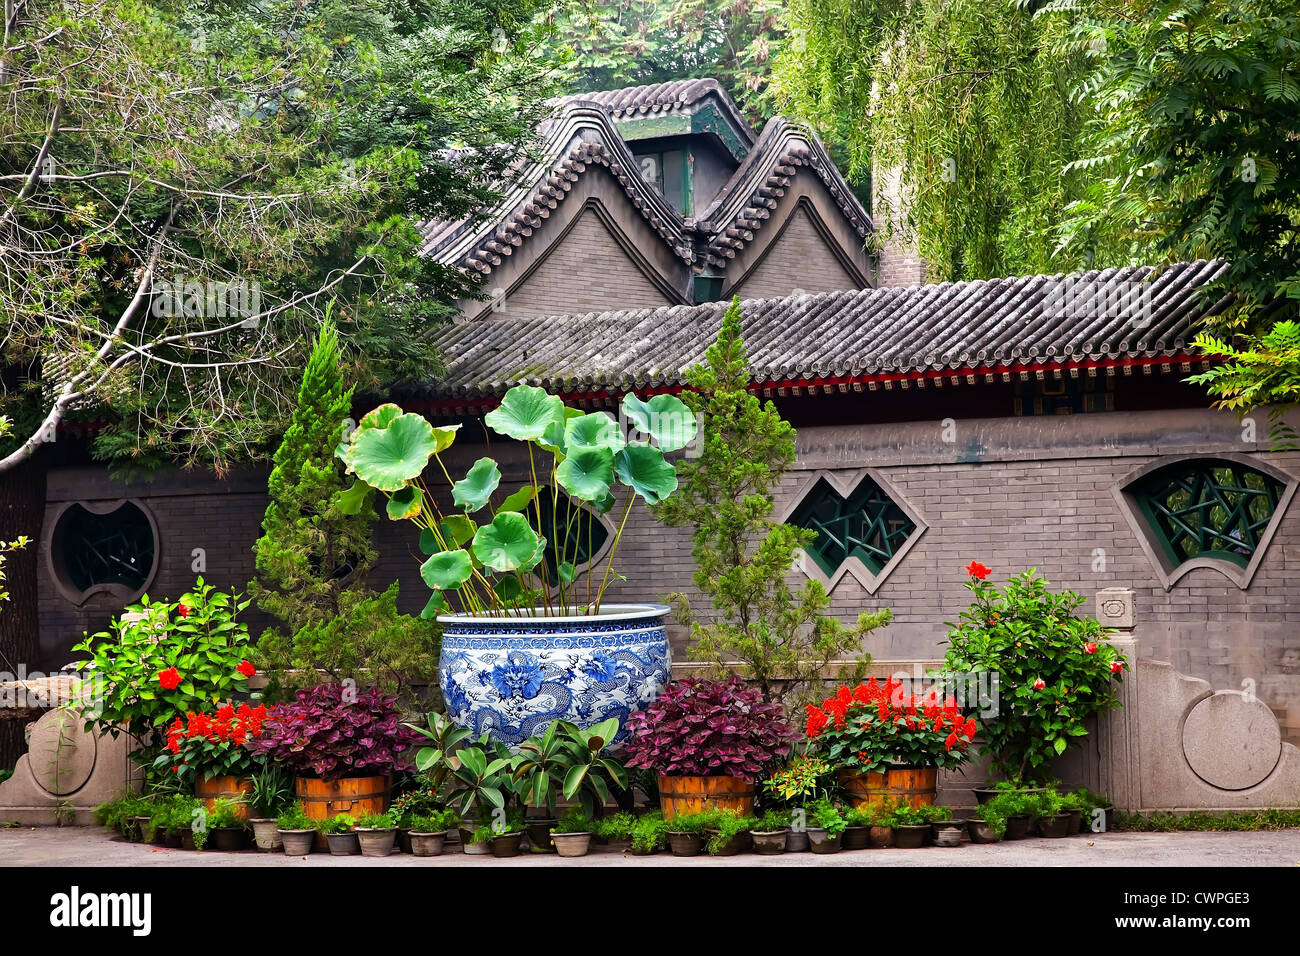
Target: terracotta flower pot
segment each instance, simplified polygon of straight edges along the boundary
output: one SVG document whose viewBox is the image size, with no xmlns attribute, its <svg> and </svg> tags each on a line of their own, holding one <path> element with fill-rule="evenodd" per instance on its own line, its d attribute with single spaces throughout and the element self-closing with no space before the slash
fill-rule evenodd
<svg viewBox="0 0 1300 956">
<path fill-rule="evenodd" d="M 315 841 L 316 831 L 312 830 L 278 830 L 278 835 L 286 856 L 304 856 L 310 854 L 313 850 Z"/>
<path fill-rule="evenodd" d="M 927 824 L 893 827 L 893 838 L 895 846 L 900 849 L 915 849 L 923 847 L 927 838 L 932 828 Z"/>
<path fill-rule="evenodd" d="M 279 849 L 281 845 L 278 827 L 275 819 L 269 818 L 258 818 L 250 821 L 253 829 L 254 842 L 258 849 L 267 852 Z"/>
<path fill-rule="evenodd" d="M 760 855 L 774 855 L 783 854 L 786 850 L 787 830 L 783 828 L 775 831 L 750 831 L 753 851 Z"/>
<path fill-rule="evenodd" d="M 844 832 L 842 840 L 842 849 L 847 850 L 856 850 L 865 849 L 870 846 L 870 828 L 865 826 L 848 826 Z"/>
<path fill-rule="evenodd" d="M 396 828 L 375 829 L 365 828 L 358 828 L 355 832 L 358 839 L 361 855 L 367 857 L 386 857 L 390 855 L 395 847 L 396 837 Z"/>
<path fill-rule="evenodd" d="M 998 838 L 989 824 L 981 818 L 971 818 L 966 821 L 968 835 L 971 842 L 975 844 L 987 844 L 997 842 Z"/>
<path fill-rule="evenodd" d="M 489 841 L 492 856 L 500 858 L 509 858 L 519 856 L 524 833 L 520 831 L 497 835 Z"/>
<path fill-rule="evenodd" d="M 695 857 L 702 851 L 703 840 L 699 832 L 678 832 L 668 831 L 669 848 L 673 856 L 682 857 Z"/>
<path fill-rule="evenodd" d="M 340 856 L 358 855 L 361 851 L 358 835 L 354 830 L 350 832 L 326 834 L 328 850 L 331 855 Z"/>
<path fill-rule="evenodd" d="M 947 847 L 960 846 L 962 833 L 964 828 L 960 822 L 952 821 L 943 821 L 931 823 L 934 846 Z"/>
<path fill-rule="evenodd" d="M 886 826 L 870 826 L 868 835 L 869 845 L 874 848 L 891 848 L 894 844 L 894 837 L 893 828 Z"/>
<path fill-rule="evenodd" d="M 578 833 L 552 833 L 551 837 L 557 855 L 561 857 L 578 857 L 585 856 L 589 851 L 592 835 L 588 831 Z"/>
<path fill-rule="evenodd" d="M 418 857 L 428 857 L 442 855 L 445 843 L 446 831 L 425 833 L 411 830 L 408 834 L 412 855 Z"/>
<path fill-rule="evenodd" d="M 839 852 L 842 842 L 842 834 L 831 835 L 827 830 L 820 828 L 807 828 L 811 852 L 818 854 L 829 854 Z"/>
</svg>

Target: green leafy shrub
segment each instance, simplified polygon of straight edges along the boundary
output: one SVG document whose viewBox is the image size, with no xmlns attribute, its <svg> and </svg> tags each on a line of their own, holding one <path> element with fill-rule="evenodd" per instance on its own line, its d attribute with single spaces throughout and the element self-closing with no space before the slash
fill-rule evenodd
<svg viewBox="0 0 1300 956">
<path fill-rule="evenodd" d="M 894 808 L 889 818 L 889 826 L 894 827 L 921 826 L 930 823 L 929 815 L 925 810 L 913 807 L 909 804 L 903 803 Z"/>
<path fill-rule="evenodd" d="M 824 829 L 833 838 L 843 833 L 847 826 L 844 816 L 840 811 L 830 800 L 824 798 L 815 801 L 807 807 L 808 814 L 807 825 L 810 829 Z"/>
<path fill-rule="evenodd" d="M 386 811 L 382 813 L 369 813 L 362 815 L 357 824 L 357 828 L 379 830 L 384 830 L 395 829 L 396 824 L 392 815 Z"/>
<path fill-rule="evenodd" d="M 233 828 L 243 829 L 247 824 L 243 815 L 246 811 L 246 803 L 241 799 L 216 798 L 211 803 L 207 812 L 207 827 L 220 829 Z"/>
<path fill-rule="evenodd" d="M 346 833 L 356 829 L 356 821 L 350 814 L 340 814 L 316 822 L 316 828 L 325 835 Z"/>
<path fill-rule="evenodd" d="M 301 804 L 295 803 L 278 814 L 277 825 L 279 830 L 294 831 L 302 831 L 318 829 L 318 821 L 312 819 L 305 812 Z"/>
<path fill-rule="evenodd" d="M 1074 591 L 1053 593 L 1032 569 L 1009 578 L 1002 591 L 985 579 L 990 569 L 972 561 L 966 586 L 975 598 L 949 632 L 944 671 L 951 675 L 997 675 L 997 708 L 992 716 L 981 715 L 982 753 L 992 756 L 992 767 L 1016 782 L 1044 779 L 1053 760 L 1063 754 L 1072 740 L 1087 734 L 1086 721 L 1100 711 L 1119 706 L 1113 683 L 1121 678 L 1125 660 L 1112 646 L 1103 642 L 1107 633 L 1097 620 L 1076 614 L 1085 599 Z"/>
<path fill-rule="evenodd" d="M 754 829 L 759 832 L 773 832 L 783 829 L 788 829 L 792 824 L 792 811 L 781 809 L 766 810 L 760 817 Z"/>
<path fill-rule="evenodd" d="M 408 817 L 403 825 L 407 829 L 412 832 L 423 833 L 439 833 L 458 827 L 460 823 L 460 817 L 455 811 L 449 809 L 425 814 L 414 814 Z"/>
<path fill-rule="evenodd" d="M 592 820 L 581 807 L 574 806 L 567 811 L 558 819 L 553 829 L 554 832 L 563 834 L 574 833 L 591 833 L 594 828 Z"/>
</svg>

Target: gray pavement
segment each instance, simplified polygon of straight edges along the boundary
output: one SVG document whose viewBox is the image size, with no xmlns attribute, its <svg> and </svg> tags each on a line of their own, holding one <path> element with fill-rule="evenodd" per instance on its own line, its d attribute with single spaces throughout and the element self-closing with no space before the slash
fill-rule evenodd
<svg viewBox="0 0 1300 956">
<path fill-rule="evenodd" d="M 0 828 L 0 865 L 85 867 L 104 866 L 330 867 L 559 866 L 811 866 L 999 866 L 1163 866 L 1210 867 L 1300 866 L 1300 830 L 1235 832 L 1138 833 L 1120 832 L 1055 840 L 1033 839 L 996 844 L 910 850 L 866 850 L 819 856 L 804 853 L 767 857 L 748 854 L 732 857 L 674 858 L 667 854 L 639 857 L 605 847 L 595 847 L 587 857 L 565 860 L 549 854 L 525 855 L 507 860 L 453 853 L 428 859 L 396 854 L 384 859 L 354 857 L 339 858 L 324 854 L 287 858 L 281 853 L 185 852 L 126 842 L 97 828 L 78 827 Z"/>
</svg>

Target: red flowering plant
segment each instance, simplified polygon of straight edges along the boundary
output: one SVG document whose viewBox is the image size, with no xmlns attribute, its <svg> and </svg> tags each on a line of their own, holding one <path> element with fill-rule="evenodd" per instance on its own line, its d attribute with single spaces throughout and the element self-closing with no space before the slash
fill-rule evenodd
<svg viewBox="0 0 1300 956">
<path fill-rule="evenodd" d="M 689 679 L 670 683 L 664 693 L 644 709 L 630 715 L 627 722 L 628 735 L 622 754 L 627 768 L 648 770 L 664 776 L 732 776 L 755 780 L 763 776 L 775 763 L 789 754 L 798 735 L 786 721 L 784 710 L 779 704 L 764 701 L 760 690 L 747 686 L 740 677 L 720 681 Z"/>
<path fill-rule="evenodd" d="M 991 570 L 976 561 L 965 567 L 973 600 L 954 625 L 950 622 L 944 673 L 950 680 L 980 687 L 982 752 L 992 756 L 992 767 L 1014 782 L 1032 783 L 1049 777 L 1051 762 L 1065 752 L 1071 741 L 1087 734 L 1086 721 L 1100 711 L 1118 706 L 1114 683 L 1121 679 L 1127 662 L 1105 639 L 1108 633 L 1096 619 L 1076 613 L 1085 599 L 1073 590 L 1054 594 L 1032 568 L 1008 579 L 1003 589 L 987 579 Z"/>
<path fill-rule="evenodd" d="M 77 667 L 86 682 L 81 694 L 86 728 L 115 736 L 127 731 L 140 744 L 131 755 L 150 767 L 165 751 L 169 725 L 177 714 L 210 712 L 216 702 L 246 696 L 252 669 L 245 659 L 250 637 L 247 627 L 237 616 L 249 606 L 241 594 L 220 592 L 201 578 L 175 602 L 151 600 L 147 594 L 112 623 L 110 630 L 89 636 L 73 649 L 84 654 Z"/>
<path fill-rule="evenodd" d="M 212 713 L 192 711 L 177 717 L 168 725 L 165 751 L 155 758 L 154 765 L 160 776 L 170 770 L 184 789 L 191 789 L 196 779 L 227 775 L 243 778 L 250 777 L 265 766 L 265 758 L 256 754 L 251 748 L 261 735 L 268 711 L 264 704 L 256 705 L 227 703 Z"/>
<path fill-rule="evenodd" d="M 974 719 L 964 716 L 954 697 L 940 698 L 938 690 L 933 687 L 923 694 L 907 693 L 904 683 L 891 677 L 883 683 L 874 677 L 854 688 L 844 685 L 820 705 L 807 706 L 805 731 L 811 752 L 821 755 L 838 768 L 862 772 L 886 770 L 891 767 L 955 768 L 969 759 L 969 748 L 977 729 Z"/>
</svg>

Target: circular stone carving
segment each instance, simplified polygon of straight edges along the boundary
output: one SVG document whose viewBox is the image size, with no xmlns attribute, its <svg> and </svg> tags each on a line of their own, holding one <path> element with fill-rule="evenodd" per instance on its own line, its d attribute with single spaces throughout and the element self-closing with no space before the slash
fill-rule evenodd
<svg viewBox="0 0 1300 956">
<path fill-rule="evenodd" d="M 1221 691 L 1197 703 L 1185 721 L 1183 729 L 1183 747 L 1186 758 L 1194 772 L 1208 784 L 1223 790 L 1242 790 L 1258 785 L 1272 773 L 1281 756 L 1281 734 L 1275 716 L 1261 700 L 1247 698 L 1238 691 Z"/>
<path fill-rule="evenodd" d="M 61 709 L 49 712 L 37 721 L 31 731 L 28 744 L 28 755 L 29 766 L 36 783 L 45 791 L 55 797 L 66 796 L 80 789 L 89 779 L 94 769 L 97 751 L 96 735 L 83 732 L 81 721 L 70 712 Z"/>
</svg>

